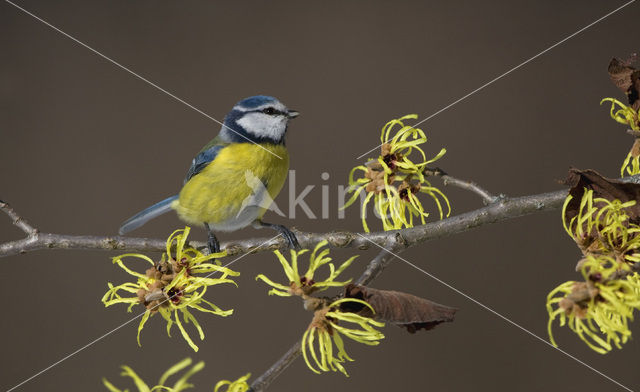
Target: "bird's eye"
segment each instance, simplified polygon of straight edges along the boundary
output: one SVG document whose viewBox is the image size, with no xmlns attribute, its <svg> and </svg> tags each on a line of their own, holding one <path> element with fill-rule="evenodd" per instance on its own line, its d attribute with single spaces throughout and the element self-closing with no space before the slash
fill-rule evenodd
<svg viewBox="0 0 640 392">
<path fill-rule="evenodd" d="M 263 108 L 262 112 L 268 115 L 273 115 L 278 113 L 278 111 L 272 107 L 268 107 L 264 109 Z"/>
</svg>

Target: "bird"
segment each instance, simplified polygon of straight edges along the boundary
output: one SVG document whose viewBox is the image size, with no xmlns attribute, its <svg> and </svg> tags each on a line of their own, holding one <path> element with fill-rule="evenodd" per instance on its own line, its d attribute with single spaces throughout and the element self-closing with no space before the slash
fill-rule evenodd
<svg viewBox="0 0 640 392">
<path fill-rule="evenodd" d="M 203 147 L 191 162 L 179 194 L 167 198 L 141 211 L 124 222 L 119 229 L 120 236 L 131 232 L 153 219 L 172 210 L 176 210 L 178 217 L 189 224 L 204 227 L 208 234 L 207 245 L 211 253 L 220 253 L 220 245 L 215 232 L 235 231 L 251 225 L 255 228 L 270 228 L 280 232 L 292 249 L 301 249 L 295 233 L 282 225 L 264 222 L 262 217 L 283 186 L 289 170 L 289 155 L 284 142 L 290 120 L 300 115 L 297 111 L 289 109 L 276 98 L 264 95 L 255 95 L 239 101 L 225 117 L 218 135 Z"/>
</svg>

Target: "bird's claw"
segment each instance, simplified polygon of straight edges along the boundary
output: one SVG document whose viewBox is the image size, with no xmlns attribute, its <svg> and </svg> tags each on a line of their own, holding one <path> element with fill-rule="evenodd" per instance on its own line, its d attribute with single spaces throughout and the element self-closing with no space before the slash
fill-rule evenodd
<svg viewBox="0 0 640 392">
<path fill-rule="evenodd" d="M 211 230 L 208 224 L 206 222 L 204 225 L 206 230 L 207 230 L 208 235 L 207 246 L 210 253 L 210 254 L 219 253 L 220 251 L 220 246 L 219 242 L 217 238 Z"/>
<path fill-rule="evenodd" d="M 288 243 L 290 248 L 296 250 L 300 250 L 301 248 L 296 236 L 293 232 L 284 226 L 279 226 L 279 230 L 281 234 L 285 239 Z"/>
<path fill-rule="evenodd" d="M 208 251 L 209 249 L 210 254 L 219 253 L 220 251 L 220 245 L 218 241 L 217 242 L 217 238 L 209 236 L 207 243 Z"/>
<path fill-rule="evenodd" d="M 254 222 L 254 227 L 259 228 L 266 227 L 271 228 L 279 232 L 284 238 L 287 242 L 290 248 L 296 250 L 300 250 L 301 248 L 296 236 L 293 232 L 283 225 L 275 224 L 268 223 L 258 220 Z"/>
</svg>

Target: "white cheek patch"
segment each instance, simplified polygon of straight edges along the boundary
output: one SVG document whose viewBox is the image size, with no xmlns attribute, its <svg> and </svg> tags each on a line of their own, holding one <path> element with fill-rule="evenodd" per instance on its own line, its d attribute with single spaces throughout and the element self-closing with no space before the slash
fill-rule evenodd
<svg viewBox="0 0 640 392">
<path fill-rule="evenodd" d="M 267 138 L 275 140 L 279 140 L 283 137 L 286 127 L 287 119 L 282 116 L 273 116 L 261 113 L 246 113 L 243 117 L 236 121 L 241 126 L 249 133 L 257 137 L 263 138 Z"/>
</svg>

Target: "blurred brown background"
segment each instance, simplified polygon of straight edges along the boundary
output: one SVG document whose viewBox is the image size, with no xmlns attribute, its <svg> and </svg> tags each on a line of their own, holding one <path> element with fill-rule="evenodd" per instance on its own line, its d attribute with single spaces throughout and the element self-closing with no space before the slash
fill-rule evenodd
<svg viewBox="0 0 640 392">
<path fill-rule="evenodd" d="M 333 198 L 359 155 L 378 144 L 380 127 L 390 119 L 412 112 L 427 116 L 618 7 L 622 1 L 589 1 L 388 2 L 338 1 L 325 2 L 19 1 L 21 6 L 220 120 L 238 99 L 260 93 L 273 95 L 303 114 L 291 126 L 288 141 L 298 193 L 307 185 L 317 185 L 305 201 L 319 215 L 322 184 L 329 184 Z M 5 2 L 0 3 L 0 161 L 1 196 L 44 232 L 114 235 L 120 223 L 136 211 L 177 191 L 193 155 L 219 130 L 219 125 L 139 80 Z M 569 167 L 592 168 L 615 177 L 632 141 L 597 102 L 605 96 L 622 97 L 607 77 L 606 66 L 612 56 L 626 57 L 640 48 L 636 30 L 640 6 L 634 3 L 423 124 L 430 138 L 429 151 L 449 150 L 438 165 L 457 177 L 474 180 L 494 192 L 515 196 L 557 190 Z M 616 385 L 396 259 L 373 287 L 407 291 L 460 309 L 456 321 L 414 336 L 389 325 L 384 342 L 376 349 L 349 342 L 346 349 L 357 361 L 348 364 L 349 380 L 340 374 L 314 375 L 299 360 L 271 386 L 274 391 L 422 390 L 445 391 L 488 390 L 622 390 Z M 133 386 L 119 375 L 119 365 L 128 364 L 152 384 L 167 367 L 187 356 L 206 361 L 206 369 L 193 378 L 198 391 L 211 391 L 219 379 L 234 379 L 247 372 L 259 375 L 300 337 L 310 317 L 297 300 L 267 297 L 267 286 L 253 280 L 260 271 L 275 279 L 283 276 L 274 256 L 264 253 L 242 259 L 233 266 L 242 273 L 239 288 L 221 287 L 208 291 L 209 298 L 222 307 L 236 309 L 233 318 L 197 315 L 207 334 L 199 353 L 192 352 L 175 328 L 173 338 L 167 338 L 162 320 L 153 317 L 142 332 L 142 349 L 135 346 L 136 320 L 17 389 L 21 391 L 64 390 L 103 390 L 101 376 L 124 388 Z M 1 260 L 0 293 L 2 299 L 0 389 L 6 390 L 131 318 L 122 305 L 105 309 L 100 302 L 108 281 L 121 283 L 128 277 L 109 262 L 115 251 L 39 251 Z M 414 248 L 403 254 L 407 259 L 546 339 L 545 295 L 560 282 L 580 277 L 573 269 L 579 254 L 562 229 L 559 211 L 508 221 Z M 563 349 L 631 388 L 639 386 L 637 339 L 603 357 L 591 351 L 574 335 L 556 326 L 556 336 Z M 308 219 L 300 208 L 292 220 L 270 215 L 271 220 L 316 233 L 336 229 L 361 230 L 357 208 L 349 208 L 346 219 L 338 221 L 334 197 L 330 220 Z M 161 238 L 182 225 L 172 213 L 149 224 L 132 235 Z M 456 214 L 482 206 L 479 198 L 456 189 L 446 189 Z M 22 234 L 4 217 L 0 218 L 0 240 L 20 239 Z M 356 277 L 375 253 L 362 250 L 360 260 L 347 271 Z M 270 235 L 248 229 L 220 236 L 222 240 Z M 287 208 L 287 188 L 276 201 L 281 208 Z M 335 251 L 336 260 L 343 260 L 355 251 Z M 204 231 L 194 230 L 193 238 L 205 239 Z"/>
</svg>

